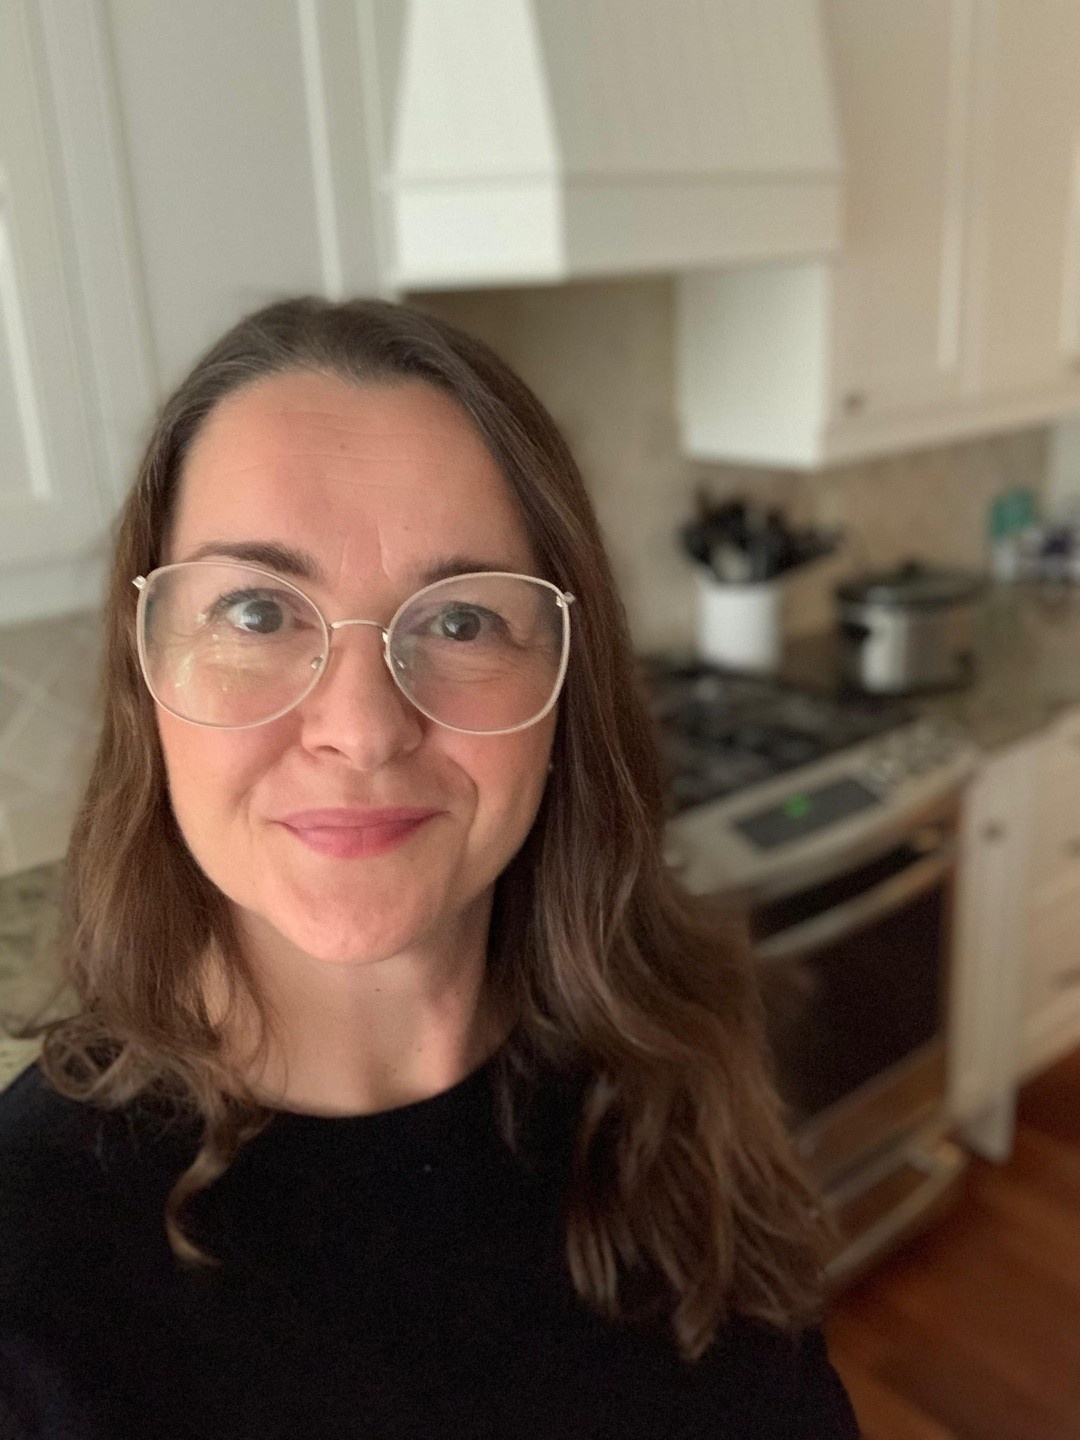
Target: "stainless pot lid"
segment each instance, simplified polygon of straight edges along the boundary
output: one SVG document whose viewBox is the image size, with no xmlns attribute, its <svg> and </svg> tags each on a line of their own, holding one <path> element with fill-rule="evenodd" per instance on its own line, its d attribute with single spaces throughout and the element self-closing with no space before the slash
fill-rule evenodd
<svg viewBox="0 0 1080 1440">
<path fill-rule="evenodd" d="M 838 585 L 835 593 L 840 602 L 850 604 L 872 604 L 896 607 L 933 607 L 972 599 L 984 589 L 986 584 L 984 577 L 974 572 L 930 566 L 910 559 L 891 571 L 869 572 Z"/>
</svg>

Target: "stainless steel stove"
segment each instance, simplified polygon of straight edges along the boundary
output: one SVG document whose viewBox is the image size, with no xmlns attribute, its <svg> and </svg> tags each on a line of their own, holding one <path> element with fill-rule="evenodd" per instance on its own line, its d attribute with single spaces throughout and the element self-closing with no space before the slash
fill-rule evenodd
<svg viewBox="0 0 1080 1440">
<path fill-rule="evenodd" d="M 643 668 L 659 725 L 675 811 L 719 799 L 912 722 L 913 713 L 898 702 L 842 693 L 816 692 L 749 675 L 732 673 L 692 661 L 681 663 L 652 659 Z"/>
<path fill-rule="evenodd" d="M 669 778 L 668 860 L 691 891 L 722 893 L 743 910 L 758 969 L 777 1081 L 798 1146 L 838 1217 L 848 1241 L 831 1266 L 837 1281 L 858 1272 L 875 1255 L 924 1221 L 954 1191 L 966 1157 L 948 1138 L 947 1083 L 954 895 L 960 798 L 979 754 L 962 731 L 921 717 L 907 705 L 823 685 L 819 690 L 706 666 L 654 658 L 642 663 Z"/>
<path fill-rule="evenodd" d="M 721 890 L 760 902 L 820 877 L 896 830 L 933 802 L 955 797 L 972 772 L 978 755 L 965 733 L 942 722 L 928 720 L 901 702 L 825 687 L 815 690 L 773 679 L 726 672 L 705 664 L 651 658 L 642 663 L 669 781 L 667 846 L 669 858 L 690 888 L 701 893 Z"/>
</svg>

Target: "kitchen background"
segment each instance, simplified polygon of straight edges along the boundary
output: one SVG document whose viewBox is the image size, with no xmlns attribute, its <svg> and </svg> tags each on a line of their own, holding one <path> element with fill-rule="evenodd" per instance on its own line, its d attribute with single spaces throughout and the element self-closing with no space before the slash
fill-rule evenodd
<svg viewBox="0 0 1080 1440">
<path fill-rule="evenodd" d="M 672 857 L 701 889 L 742 886 L 799 1143 L 846 1225 L 832 1335 L 870 1437 L 1062 1437 L 1080 1434 L 1080 1352 L 1060 1316 L 1076 1310 L 1080 1078 L 1080 609 L 1073 527 L 1080 495 L 1080 12 L 1073 0 L 674 0 L 497 0 L 230 0 L 1 0 L 0 32 L 0 1013 L 23 1014 L 50 993 L 64 845 L 97 734 L 98 604 L 110 529 L 155 405 L 206 343 L 238 314 L 282 293 L 375 294 L 410 300 L 489 341 L 551 408 L 580 462 L 609 546 L 639 654 L 675 667 L 650 681 L 673 735 L 693 712 L 710 764 L 735 737 L 756 758 L 780 736 L 779 767 L 672 815 Z M 678 538 L 704 494 L 780 511 L 791 527 L 839 537 L 835 552 L 783 579 L 782 655 L 738 685 L 686 667 L 700 645 L 701 579 Z M 862 694 L 841 673 L 836 585 L 911 561 L 985 582 L 975 599 L 949 609 L 931 645 L 951 684 L 891 683 L 896 695 Z M 33 1058 L 35 1043 L 0 1036 L 0 1084 Z M 1057 1235 L 1061 1251 L 1022 1275 L 1014 1257 Z M 1001 1266 L 1004 1311 L 990 1300 Z"/>
<path fill-rule="evenodd" d="M 486 340 L 513 365 L 544 400 L 563 429 L 585 474 L 615 566 L 635 641 L 642 650 L 693 649 L 696 617 L 692 570 L 676 541 L 678 525 L 692 513 L 694 492 L 703 482 L 717 499 L 750 493 L 764 504 L 781 506 L 795 524 L 842 528 L 860 539 L 860 546 L 792 578 L 784 619 L 791 633 L 819 630 L 833 623 L 833 585 L 861 564 L 885 567 L 912 556 L 951 565 L 988 565 L 988 512 L 994 497 L 1022 485 L 1040 494 L 1049 487 L 1050 429 L 1042 426 L 803 472 L 688 460 L 680 451 L 674 392 L 674 284 L 665 278 L 451 293 L 414 292 L 404 296 Z M 26 868 L 59 856 L 78 791 L 79 767 L 92 745 L 96 631 L 84 610 L 68 616 L 8 625 L 0 630 L 0 871 Z"/>
</svg>

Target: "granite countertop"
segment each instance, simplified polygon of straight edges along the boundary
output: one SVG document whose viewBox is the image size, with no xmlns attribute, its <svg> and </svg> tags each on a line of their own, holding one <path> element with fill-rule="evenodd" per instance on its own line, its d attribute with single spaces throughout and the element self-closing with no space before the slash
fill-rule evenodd
<svg viewBox="0 0 1080 1440">
<path fill-rule="evenodd" d="M 62 881 L 62 861 L 0 878 L 0 1090 L 35 1058 L 41 1046 L 38 1040 L 16 1040 L 7 1033 L 8 1023 L 21 1024 L 37 1017 L 37 1013 L 50 998 L 58 976 L 54 944 L 59 920 L 59 900 Z M 64 1012 L 64 995 L 45 1017 Z"/>
<path fill-rule="evenodd" d="M 904 698 L 923 714 L 945 717 L 963 727 L 983 750 L 994 750 L 1032 735 L 1070 707 L 1080 704 L 1080 588 L 1025 585 L 993 585 L 983 598 L 976 620 L 976 660 L 974 680 L 963 688 Z M 786 647 L 781 672 L 786 680 L 811 684 L 834 683 L 837 672 L 837 645 L 834 631 L 794 638 Z"/>
</svg>

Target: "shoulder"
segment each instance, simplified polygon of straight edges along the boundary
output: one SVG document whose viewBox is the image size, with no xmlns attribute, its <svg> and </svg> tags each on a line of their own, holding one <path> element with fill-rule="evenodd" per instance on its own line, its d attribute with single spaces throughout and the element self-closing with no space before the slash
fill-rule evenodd
<svg viewBox="0 0 1080 1440">
<path fill-rule="evenodd" d="M 699 1359 L 690 1362 L 677 1353 L 666 1322 L 657 1321 L 641 1329 L 610 1331 L 608 1343 L 584 1348 L 593 1358 L 602 1353 L 608 1404 L 622 1406 L 620 1433 L 676 1440 L 714 1440 L 720 1436 L 751 1440 L 860 1440 L 860 1430 L 844 1386 L 829 1361 L 824 1335 L 817 1325 L 789 1331 L 738 1314 L 730 1319 Z"/>
<path fill-rule="evenodd" d="M 51 1088 L 35 1063 L 22 1072 L 0 1094 L 0 1304 L 5 1309 L 20 1303 L 23 1290 L 30 1281 L 37 1287 L 65 1253 L 71 1257 L 79 1251 L 87 1209 L 85 1199 L 94 1186 L 92 1113 Z"/>
<path fill-rule="evenodd" d="M 829 1359 L 824 1335 L 818 1325 L 790 1332 L 743 1316 L 734 1316 L 703 1356 L 683 1371 L 690 1391 L 690 1413 L 684 1426 L 670 1432 L 670 1440 L 702 1440 L 720 1433 L 766 1440 L 860 1440 L 860 1429 L 846 1391 Z"/>
<path fill-rule="evenodd" d="M 847 1393 L 829 1358 L 825 1336 L 820 1326 L 812 1325 L 791 1332 L 742 1316 L 735 1317 L 700 1364 L 723 1374 L 728 1390 L 744 1413 L 739 1417 L 747 1434 L 779 1440 L 859 1440 L 860 1430 Z"/>
<path fill-rule="evenodd" d="M 56 1092 L 35 1061 L 0 1092 L 0 1293 L 39 1266 L 51 1271 L 61 1255 L 90 1257 L 142 1207 L 149 1183 L 157 1185 L 160 1160 L 141 1134 L 133 1106 L 110 1111 Z"/>
<path fill-rule="evenodd" d="M 33 1155 L 79 1151 L 88 1139 L 93 1128 L 92 1111 L 58 1092 L 47 1082 L 36 1061 L 15 1077 L 0 1093 L 0 1156 L 6 1161 Z M 4 1165 L 0 1174 L 9 1174 L 10 1166 Z"/>
<path fill-rule="evenodd" d="M 49 1083 L 36 1062 L 20 1073 L 0 1094 L 0 1231 L 6 1238 L 19 1229 L 18 1221 L 30 1214 L 41 1214 L 43 1199 L 57 1200 L 65 1193 L 69 1203 L 62 1208 L 66 1211 L 78 1208 L 72 1204 L 78 1184 L 91 1182 L 99 1168 L 110 1117 L 95 1107 L 77 1102 L 57 1092 Z"/>
<path fill-rule="evenodd" d="M 191 1136 L 183 1124 L 173 1124 L 177 1118 L 143 1094 L 120 1106 L 105 1106 L 72 1098 L 56 1090 L 36 1061 L 17 1075 L 0 1093 L 0 1159 L 85 1166 L 104 1174 L 140 1157 L 148 1163 L 176 1144 L 182 1149 L 190 1144 Z"/>
</svg>

